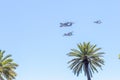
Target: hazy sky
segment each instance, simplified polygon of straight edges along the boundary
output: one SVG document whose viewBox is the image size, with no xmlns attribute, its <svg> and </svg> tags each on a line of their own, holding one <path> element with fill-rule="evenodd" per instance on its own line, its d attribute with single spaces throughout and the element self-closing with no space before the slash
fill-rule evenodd
<svg viewBox="0 0 120 80">
<path fill-rule="evenodd" d="M 79 75 L 79 77 L 76 77 L 68 67 L 69 65 L 66 63 L 73 58 L 69 58 L 66 54 L 70 52 L 70 49 L 75 48 L 77 48 L 76 44 L 90 41 L 91 43 L 92 44 L 97 44 L 97 47 L 102 47 L 101 52 L 105 52 L 106 54 L 104 56 L 105 61 L 105 65 L 101 67 L 104 69 L 102 70 L 98 69 L 100 73 L 95 73 L 93 76 L 92 80 L 120 80 L 120 60 L 118 59 L 118 55 L 120 52 L 120 36 L 119 38 L 120 32 L 120 0 L 1 0 L 0 3 L 0 49 L 6 51 L 6 55 L 8 54 L 12 54 L 12 58 L 13 58 L 15 62 L 19 64 L 19 66 L 16 71 L 18 75 L 15 80 L 86 80 L 86 77 L 82 74 Z M 61 28 L 59 23 L 64 22 L 68 22 L 66 21 L 71 21 L 75 23 L 73 26 L 65 28 L 63 27 Z M 63 34 L 70 31 L 73 31 L 74 36 L 68 37 L 63 37 Z M 99 18 L 102 22 L 102 24 L 98 24 L 92 23 L 96 20 L 99 20 Z"/>
</svg>

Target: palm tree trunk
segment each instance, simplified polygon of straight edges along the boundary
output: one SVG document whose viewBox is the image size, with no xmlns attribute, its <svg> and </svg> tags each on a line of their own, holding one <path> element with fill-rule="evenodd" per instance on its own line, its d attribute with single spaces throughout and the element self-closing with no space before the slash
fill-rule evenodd
<svg viewBox="0 0 120 80">
<path fill-rule="evenodd" d="M 91 80 L 90 74 L 89 71 L 88 63 L 86 63 L 85 66 L 87 78 L 87 80 Z"/>
<path fill-rule="evenodd" d="M 89 73 L 87 71 L 87 79 L 90 80 L 91 80 Z"/>
</svg>

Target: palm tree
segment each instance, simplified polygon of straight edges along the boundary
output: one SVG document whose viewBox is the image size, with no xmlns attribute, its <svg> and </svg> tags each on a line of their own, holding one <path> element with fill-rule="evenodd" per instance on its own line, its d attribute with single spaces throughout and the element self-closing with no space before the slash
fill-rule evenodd
<svg viewBox="0 0 120 80">
<path fill-rule="evenodd" d="M 10 59 L 11 55 L 8 55 L 4 56 L 5 51 L 1 51 L 0 49 L 0 80 L 11 80 L 15 79 L 16 75 L 17 75 L 15 71 L 14 71 L 18 65 L 19 64 L 14 63 L 12 58 L 11 57 Z"/>
<path fill-rule="evenodd" d="M 66 55 L 70 56 L 75 57 L 75 58 L 69 61 L 68 64 L 71 63 L 69 66 L 71 70 L 72 69 L 75 75 L 79 76 L 79 73 L 83 71 L 84 71 L 85 76 L 87 76 L 87 80 L 91 80 L 92 74 L 92 73 L 97 72 L 98 72 L 97 68 L 95 67 L 100 67 L 102 70 L 101 65 L 104 65 L 104 60 L 100 57 L 104 57 L 101 55 L 105 53 L 101 52 L 97 52 L 102 48 L 96 48 L 96 45 L 91 45 L 90 42 L 86 43 L 84 41 L 82 45 L 81 43 L 76 46 L 80 49 L 79 50 L 75 49 L 71 49 L 72 51 Z"/>
<path fill-rule="evenodd" d="M 120 54 L 118 54 L 118 58 L 120 59 Z"/>
</svg>

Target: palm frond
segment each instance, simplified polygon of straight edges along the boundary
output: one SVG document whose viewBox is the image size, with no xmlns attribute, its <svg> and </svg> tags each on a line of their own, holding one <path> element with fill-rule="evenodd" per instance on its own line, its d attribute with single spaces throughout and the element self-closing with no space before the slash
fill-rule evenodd
<svg viewBox="0 0 120 80">
<path fill-rule="evenodd" d="M 6 51 L 1 51 L 0 49 L 0 60 L 2 60 L 3 56 L 3 55 L 5 52 Z"/>
<path fill-rule="evenodd" d="M 3 61 L 11 57 L 13 55 L 8 54 L 10 55 L 5 56 L 2 60 Z"/>
<path fill-rule="evenodd" d="M 3 60 L 2 65 L 5 65 L 12 62 L 14 60 L 12 59 L 5 59 L 7 60 Z"/>
</svg>

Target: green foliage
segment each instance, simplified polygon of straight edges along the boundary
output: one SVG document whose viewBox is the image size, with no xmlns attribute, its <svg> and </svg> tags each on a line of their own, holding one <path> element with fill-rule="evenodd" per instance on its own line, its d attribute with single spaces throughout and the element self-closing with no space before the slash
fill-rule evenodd
<svg viewBox="0 0 120 80">
<path fill-rule="evenodd" d="M 101 52 L 97 52 L 102 48 L 96 48 L 96 45 L 91 45 L 89 41 L 88 43 L 83 42 L 83 44 L 79 43 L 81 44 L 77 44 L 78 50 L 76 49 L 71 49 L 71 53 L 70 51 L 67 55 L 71 57 L 75 57 L 67 63 L 70 64 L 69 67 L 71 69 L 72 69 L 74 74 L 78 76 L 79 76 L 79 73 L 82 73 L 83 70 L 86 77 L 87 75 L 88 80 L 91 80 L 92 74 L 92 73 L 97 72 L 98 72 L 97 67 L 101 68 L 102 70 L 102 65 L 104 65 L 104 60 L 100 57 L 104 57 L 102 55 L 105 53 Z"/>
<path fill-rule="evenodd" d="M 9 58 L 13 55 L 8 55 L 4 56 L 5 51 L 1 51 L 0 49 L 0 79 L 3 80 L 11 80 L 15 79 L 15 78 L 17 75 L 15 71 L 16 67 L 18 67 L 18 64 L 14 63 L 12 58 Z"/>
<path fill-rule="evenodd" d="M 119 60 L 120 58 L 120 53 L 118 56 Z"/>
</svg>

